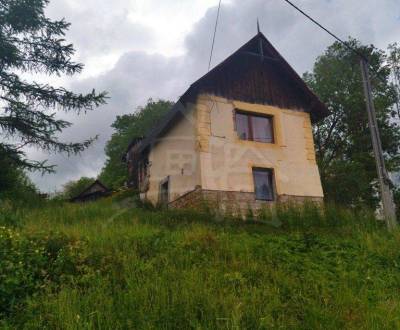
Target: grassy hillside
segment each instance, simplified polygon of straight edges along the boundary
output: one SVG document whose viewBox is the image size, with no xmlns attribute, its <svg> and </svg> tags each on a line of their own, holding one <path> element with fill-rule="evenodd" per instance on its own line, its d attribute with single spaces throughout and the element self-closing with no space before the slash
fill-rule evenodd
<svg viewBox="0 0 400 330">
<path fill-rule="evenodd" d="M 130 207 L 129 202 L 110 200 L 84 205 L 50 204 L 38 209 L 17 211 L 3 203 L 1 208 L 0 249 L 0 327 L 7 329 L 125 329 L 129 328 L 196 329 L 335 329 L 342 328 L 391 329 L 400 328 L 400 233 L 390 234 L 378 226 L 369 213 L 354 214 L 329 207 L 323 214 L 314 208 L 281 210 L 265 215 L 263 223 L 241 222 L 188 211 L 149 211 Z"/>
</svg>

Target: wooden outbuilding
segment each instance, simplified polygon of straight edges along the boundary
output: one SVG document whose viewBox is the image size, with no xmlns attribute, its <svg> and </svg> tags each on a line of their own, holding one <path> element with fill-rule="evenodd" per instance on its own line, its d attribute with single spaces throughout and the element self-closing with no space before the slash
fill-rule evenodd
<svg viewBox="0 0 400 330">
<path fill-rule="evenodd" d="M 96 180 L 88 187 L 84 190 L 78 195 L 70 199 L 70 202 L 85 202 L 97 200 L 97 199 L 109 196 L 112 192 L 112 190 L 107 187 L 102 183 L 98 180 Z"/>
</svg>

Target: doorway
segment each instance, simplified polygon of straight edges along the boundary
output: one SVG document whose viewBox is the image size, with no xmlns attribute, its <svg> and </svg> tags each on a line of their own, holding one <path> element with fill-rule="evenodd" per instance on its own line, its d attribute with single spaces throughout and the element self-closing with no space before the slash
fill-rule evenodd
<svg viewBox="0 0 400 330">
<path fill-rule="evenodd" d="M 166 178 L 160 182 L 160 195 L 159 200 L 161 205 L 163 206 L 167 206 L 169 202 L 169 177 Z"/>
</svg>

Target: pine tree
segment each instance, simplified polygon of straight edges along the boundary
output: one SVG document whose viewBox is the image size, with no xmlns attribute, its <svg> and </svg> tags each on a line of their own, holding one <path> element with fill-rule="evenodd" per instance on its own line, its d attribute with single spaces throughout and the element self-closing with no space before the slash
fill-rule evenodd
<svg viewBox="0 0 400 330">
<path fill-rule="evenodd" d="M 93 138 L 77 143 L 62 142 L 56 137 L 62 130 L 72 125 L 70 122 L 56 118 L 56 111 L 73 111 L 78 113 L 92 109 L 104 103 L 106 97 L 105 93 L 97 93 L 93 90 L 87 94 L 74 93 L 62 87 L 54 87 L 47 84 L 32 82 L 22 78 L 23 74 L 70 75 L 81 72 L 83 65 L 72 60 L 74 52 L 73 45 L 65 41 L 64 36 L 70 24 L 63 20 L 52 20 L 45 16 L 44 9 L 49 4 L 49 0 L 0 0 L 0 155 L 12 160 L 16 166 L 26 169 L 47 172 L 52 171 L 54 167 L 43 162 L 39 162 L 27 159 L 23 147 L 34 146 L 49 152 L 64 152 L 68 154 L 75 154 L 81 152 L 93 142 Z"/>
</svg>

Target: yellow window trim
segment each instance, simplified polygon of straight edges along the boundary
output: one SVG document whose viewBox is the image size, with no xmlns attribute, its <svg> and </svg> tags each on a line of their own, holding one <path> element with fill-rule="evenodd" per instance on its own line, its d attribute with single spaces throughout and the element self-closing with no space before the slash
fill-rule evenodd
<svg viewBox="0 0 400 330">
<path fill-rule="evenodd" d="M 256 141 L 243 140 L 235 133 L 235 142 L 246 145 L 250 144 L 262 148 L 279 148 L 283 146 L 282 129 L 282 116 L 281 109 L 275 107 L 256 104 L 252 104 L 238 101 L 234 101 L 233 103 L 235 114 L 237 111 L 245 113 L 265 115 L 271 117 L 272 117 L 272 122 L 274 139 L 274 143 L 268 143 Z"/>
</svg>

